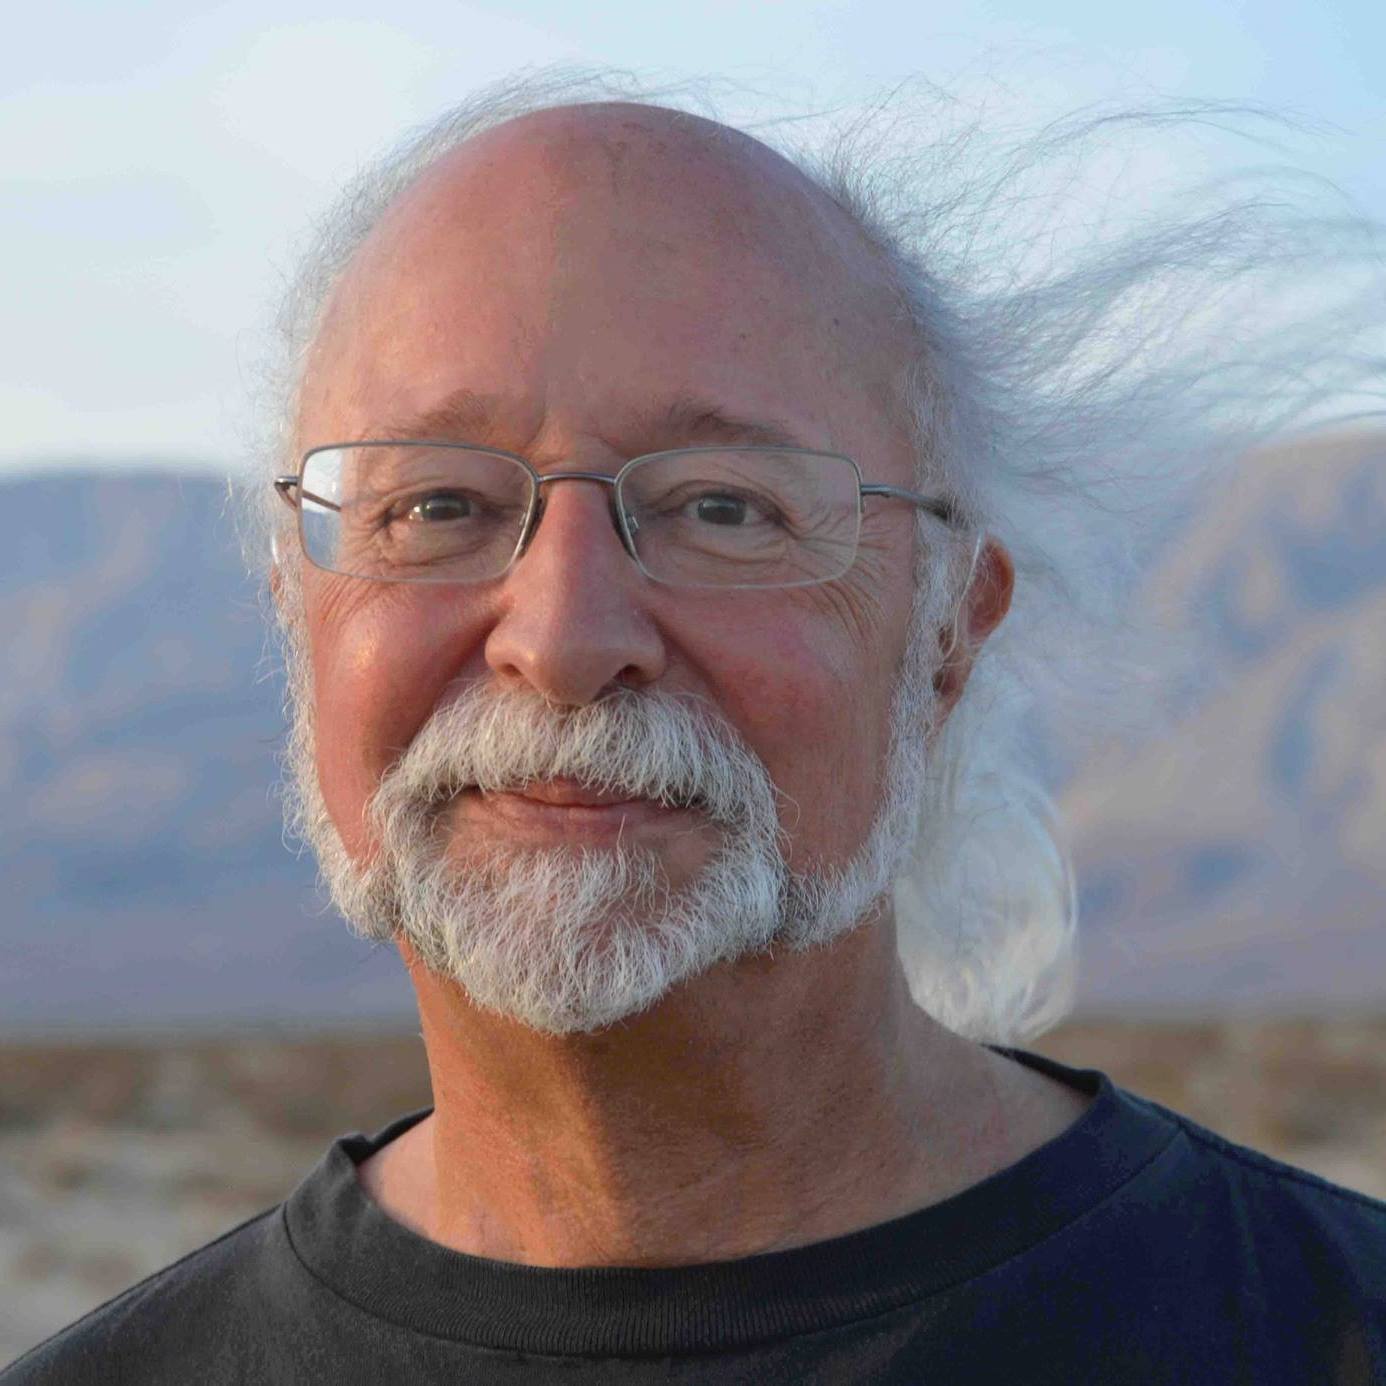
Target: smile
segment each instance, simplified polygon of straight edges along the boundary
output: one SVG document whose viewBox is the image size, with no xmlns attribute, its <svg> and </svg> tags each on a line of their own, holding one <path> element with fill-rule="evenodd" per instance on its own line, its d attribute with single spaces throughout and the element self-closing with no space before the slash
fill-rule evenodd
<svg viewBox="0 0 1386 1386">
<path fill-rule="evenodd" d="M 627 798 L 619 791 L 603 792 L 569 779 L 531 783 L 520 790 L 482 791 L 472 786 L 454 797 L 452 813 L 472 827 L 565 840 L 581 838 L 596 842 L 617 841 L 623 834 L 685 825 L 699 811 L 693 806 L 668 805 L 649 798 Z"/>
</svg>

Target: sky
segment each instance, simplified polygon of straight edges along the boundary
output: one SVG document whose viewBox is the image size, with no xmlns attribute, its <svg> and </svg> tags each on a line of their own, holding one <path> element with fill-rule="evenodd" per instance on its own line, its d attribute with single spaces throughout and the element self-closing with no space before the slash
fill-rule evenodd
<svg viewBox="0 0 1386 1386">
<path fill-rule="evenodd" d="M 683 6 L 542 0 L 490 4 L 397 0 L 389 6 L 250 0 L 224 5 L 53 1 L 9 19 L 0 61 L 0 382 L 0 469 L 101 462 L 236 468 L 246 453 L 245 424 L 263 323 L 305 230 L 344 178 L 412 127 L 478 87 L 523 68 L 551 64 L 617 66 L 656 79 L 727 78 L 735 87 L 726 115 L 750 119 L 856 106 L 910 78 L 924 78 L 985 102 L 998 123 L 1023 125 L 1093 100 L 1199 97 L 1258 102 L 1319 123 L 1296 160 L 1333 181 L 1356 207 L 1386 221 L 1386 7 L 1377 0 L 1168 0 L 1157 6 L 1119 6 L 1087 0 L 938 7 L 916 0 L 706 0 Z"/>
</svg>

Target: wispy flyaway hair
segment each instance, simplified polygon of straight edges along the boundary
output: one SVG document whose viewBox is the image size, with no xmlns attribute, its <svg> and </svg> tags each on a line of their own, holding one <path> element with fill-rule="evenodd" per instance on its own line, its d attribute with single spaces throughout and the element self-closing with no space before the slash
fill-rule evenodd
<svg viewBox="0 0 1386 1386">
<path fill-rule="evenodd" d="M 899 392 L 916 440 L 920 489 L 946 492 L 1008 548 L 1016 564 L 1015 598 L 930 754 L 916 852 L 895 892 L 901 951 L 918 1001 L 941 1022 L 973 1038 L 1027 1040 L 1060 1020 L 1071 1002 L 1077 893 L 1042 781 L 1054 768 L 1034 747 L 1074 747 L 1078 736 L 1159 714 L 1142 694 L 1188 647 L 1141 616 L 1134 600 L 1152 554 L 1231 459 L 1286 429 L 1380 411 L 1382 397 L 1383 235 L 1319 180 L 1264 160 L 1295 132 L 1266 112 L 1205 102 L 1129 112 L 1088 110 L 1021 136 L 996 130 L 947 93 L 912 83 L 865 111 L 740 127 L 784 155 L 852 216 L 889 271 L 917 347 Z M 316 228 L 278 314 L 265 398 L 271 403 L 258 453 L 288 473 L 299 377 L 334 284 L 386 209 L 433 162 L 472 136 L 526 112 L 583 102 L 627 99 L 719 118 L 704 88 L 651 88 L 625 75 L 562 72 L 527 75 L 475 94 L 359 174 Z M 920 543 L 916 631 L 945 626 L 967 579 L 971 542 L 951 549 Z M 251 478 L 242 507 L 251 562 L 262 570 L 290 518 L 261 474 Z M 304 656 L 289 562 L 282 634 L 290 664 Z M 1212 146 L 1240 147 L 1258 166 L 1211 177 Z M 927 704 L 904 689 L 896 709 Z"/>
</svg>

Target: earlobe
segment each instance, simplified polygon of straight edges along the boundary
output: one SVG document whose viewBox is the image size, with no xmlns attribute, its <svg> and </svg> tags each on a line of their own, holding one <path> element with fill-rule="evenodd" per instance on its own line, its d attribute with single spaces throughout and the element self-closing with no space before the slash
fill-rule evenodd
<svg viewBox="0 0 1386 1386">
<path fill-rule="evenodd" d="M 1014 589 L 1015 569 L 1010 554 L 998 540 L 990 537 L 986 544 L 986 572 L 977 592 L 975 601 L 969 600 L 970 629 L 977 644 L 984 642 L 1001 623 L 1009 610 Z M 981 553 L 981 536 L 977 552 Z"/>
<path fill-rule="evenodd" d="M 980 532 L 975 543 L 967 577 L 947 641 L 940 640 L 941 659 L 933 680 L 934 688 L 950 710 L 966 685 L 977 650 L 1001 622 L 1009 608 L 1014 580 L 1014 568 L 1008 552 L 999 542 Z M 977 570 L 985 547 L 987 562 L 979 583 Z M 966 648 L 958 652 L 963 630 L 966 634 Z"/>
</svg>

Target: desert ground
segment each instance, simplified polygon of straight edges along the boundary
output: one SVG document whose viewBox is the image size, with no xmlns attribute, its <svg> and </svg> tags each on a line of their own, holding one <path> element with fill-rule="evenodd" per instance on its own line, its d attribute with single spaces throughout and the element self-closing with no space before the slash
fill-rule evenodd
<svg viewBox="0 0 1386 1386">
<path fill-rule="evenodd" d="M 420 1040 L 416 1034 L 376 1033 L 293 1036 L 260 1035 L 0 1045 L 0 1364 L 9 1360 L 130 1284 L 285 1196 L 337 1134 L 371 1130 L 431 1100 Z M 1386 1199 L 1386 1017 L 1170 1023 L 1101 1020 L 1073 1021 L 1030 1046 L 1072 1065 L 1105 1070 L 1120 1084 L 1190 1115 L 1212 1129 L 1347 1186 Z"/>
</svg>

